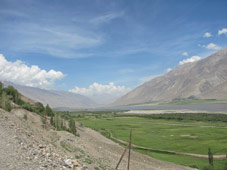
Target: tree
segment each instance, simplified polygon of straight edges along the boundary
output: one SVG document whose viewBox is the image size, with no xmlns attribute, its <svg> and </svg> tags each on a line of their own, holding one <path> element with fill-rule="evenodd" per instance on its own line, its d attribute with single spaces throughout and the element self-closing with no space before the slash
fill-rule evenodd
<svg viewBox="0 0 227 170">
<path fill-rule="evenodd" d="M 12 110 L 11 103 L 5 91 L 2 91 L 2 93 L 0 99 L 1 99 L 0 102 L 0 107 L 7 111 L 11 111 Z"/>
<path fill-rule="evenodd" d="M 5 110 L 9 112 L 12 110 L 11 103 L 9 100 L 6 100 L 5 106 Z"/>
<path fill-rule="evenodd" d="M 48 103 L 45 109 L 47 116 L 52 116 L 53 115 L 53 111 L 52 110 L 49 106 Z"/>
<path fill-rule="evenodd" d="M 208 154 L 209 164 L 212 168 L 213 166 L 213 153 L 212 153 L 210 148 L 208 148 Z"/>
<path fill-rule="evenodd" d="M 39 114 L 44 114 L 45 109 L 42 103 L 38 102 L 36 103 L 35 104 L 35 112 Z"/>
<path fill-rule="evenodd" d="M 1 95 L 1 103 L 0 104 L 1 108 L 5 109 L 6 99 L 7 101 L 7 96 L 5 91 L 3 91 Z"/>
<path fill-rule="evenodd" d="M 4 88 L 4 90 L 10 98 L 14 103 L 18 103 L 20 98 L 20 94 L 13 86 L 9 86 L 6 88 Z"/>
<path fill-rule="evenodd" d="M 2 94 L 3 86 L 2 82 L 0 82 L 0 96 Z"/>
<path fill-rule="evenodd" d="M 51 115 L 50 122 L 51 125 L 54 126 L 56 126 L 54 124 L 54 120 L 53 115 Z"/>
<path fill-rule="evenodd" d="M 77 133 L 75 123 L 76 122 L 72 119 L 74 118 L 70 118 L 69 123 L 69 132 L 73 133 L 75 136 Z"/>
<path fill-rule="evenodd" d="M 201 170 L 214 170 L 212 166 L 208 165 L 210 166 L 206 166 Z"/>
<path fill-rule="evenodd" d="M 47 126 L 47 114 L 45 109 L 44 114 L 44 127 L 46 130 Z"/>
</svg>

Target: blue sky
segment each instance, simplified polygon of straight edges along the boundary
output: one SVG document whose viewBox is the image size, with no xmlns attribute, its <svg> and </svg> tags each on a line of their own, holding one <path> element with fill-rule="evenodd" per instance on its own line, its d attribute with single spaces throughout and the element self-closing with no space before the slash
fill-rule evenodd
<svg viewBox="0 0 227 170">
<path fill-rule="evenodd" d="M 226 10 L 227 4 L 227 0 L 192 0 L 188 1 L 176 0 L 69 0 L 65 1 L 59 0 L 53 0 L 49 1 L 43 0 L 0 0 L 0 50 L 4 63 L 4 71 L 1 72 L 1 79 L 6 79 L 21 84 L 61 90 L 69 90 L 83 94 L 88 94 L 96 95 L 90 91 L 100 91 L 104 92 L 111 88 L 112 92 L 122 94 L 132 89 L 151 78 L 165 73 L 167 69 L 172 68 L 178 65 L 180 61 L 196 56 L 202 58 L 220 49 L 227 47 L 227 14 Z M 21 67 L 25 70 L 20 73 Z M 39 68 L 33 68 L 34 64 Z M 6 68 L 7 63 L 10 66 Z M 9 74 L 10 70 L 13 74 Z"/>
</svg>

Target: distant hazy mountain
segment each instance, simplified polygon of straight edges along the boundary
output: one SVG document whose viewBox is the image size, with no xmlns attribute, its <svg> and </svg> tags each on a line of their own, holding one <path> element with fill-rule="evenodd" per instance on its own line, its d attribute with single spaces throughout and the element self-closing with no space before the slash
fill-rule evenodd
<svg viewBox="0 0 227 170">
<path fill-rule="evenodd" d="M 96 106 L 96 103 L 90 99 L 82 95 L 64 91 L 60 91 L 48 90 L 32 87 L 25 86 L 19 85 L 9 82 L 3 81 L 3 82 L 5 86 L 12 85 L 23 95 L 35 101 L 43 103 L 44 105 L 48 104 L 53 108 L 84 108 Z"/>
<path fill-rule="evenodd" d="M 153 79 L 145 83 L 117 100 L 113 105 L 126 105 L 131 104 L 144 103 L 156 101 L 170 101 L 174 99 L 181 98 L 185 98 L 194 97 L 204 99 L 227 99 L 227 49 L 224 49 L 204 59 L 200 60 L 196 62 L 184 64 L 177 67 L 168 73 L 162 76 Z"/>
</svg>

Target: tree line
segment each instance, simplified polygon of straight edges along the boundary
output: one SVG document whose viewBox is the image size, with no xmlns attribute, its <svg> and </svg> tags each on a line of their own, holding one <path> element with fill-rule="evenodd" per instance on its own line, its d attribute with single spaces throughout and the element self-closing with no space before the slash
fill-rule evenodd
<svg viewBox="0 0 227 170">
<path fill-rule="evenodd" d="M 67 119 L 62 115 L 57 112 L 54 112 L 48 104 L 45 107 L 42 103 L 38 102 L 34 104 L 32 104 L 23 100 L 22 101 L 21 94 L 12 86 L 4 87 L 2 82 L 0 82 L 0 108 L 10 112 L 14 106 L 13 105 L 15 104 L 19 106 L 28 111 L 33 112 L 41 116 L 41 119 L 43 123 L 43 128 L 47 128 L 48 123 L 52 125 L 56 130 L 62 130 L 67 131 L 75 135 L 79 135 L 77 133 L 74 119 L 70 116 L 67 116 Z M 27 115 L 26 118 L 27 120 Z"/>
</svg>

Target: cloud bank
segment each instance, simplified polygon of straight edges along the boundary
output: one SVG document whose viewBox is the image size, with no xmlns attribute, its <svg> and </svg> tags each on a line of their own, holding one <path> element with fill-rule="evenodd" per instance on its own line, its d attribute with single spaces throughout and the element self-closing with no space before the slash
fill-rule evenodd
<svg viewBox="0 0 227 170">
<path fill-rule="evenodd" d="M 52 70 L 48 71 L 40 69 L 37 65 L 28 66 L 22 62 L 23 61 L 18 60 L 14 62 L 7 61 L 7 60 L 1 53 L 0 55 L 0 79 L 3 80 L 9 81 L 23 85 L 31 86 L 36 87 L 44 87 L 48 86 L 53 85 L 56 80 L 61 80 L 64 76 L 63 72 Z"/>
<path fill-rule="evenodd" d="M 212 34 L 208 32 L 206 32 L 203 37 L 208 38 L 212 36 Z"/>
<path fill-rule="evenodd" d="M 220 50 L 222 48 L 217 45 L 213 43 L 211 43 L 206 46 L 205 47 L 205 48 L 213 50 Z"/>
<path fill-rule="evenodd" d="M 172 71 L 172 68 L 168 68 L 166 71 L 167 74 L 169 72 Z"/>
<path fill-rule="evenodd" d="M 95 83 L 94 83 L 87 88 L 80 88 L 76 86 L 72 89 L 69 91 L 72 92 L 87 96 L 94 100 L 100 104 L 107 104 L 112 102 L 118 98 L 119 97 L 127 93 L 131 89 L 124 87 L 126 86 L 117 86 L 112 82 L 110 82 L 110 83 L 106 85 Z"/>
<path fill-rule="evenodd" d="M 202 58 L 199 56 L 193 56 L 190 58 L 186 59 L 179 62 L 179 65 L 182 65 L 186 63 L 191 63 L 199 60 Z"/>
<path fill-rule="evenodd" d="M 224 28 L 218 31 L 218 35 L 224 34 L 227 35 L 227 28 Z"/>
</svg>

